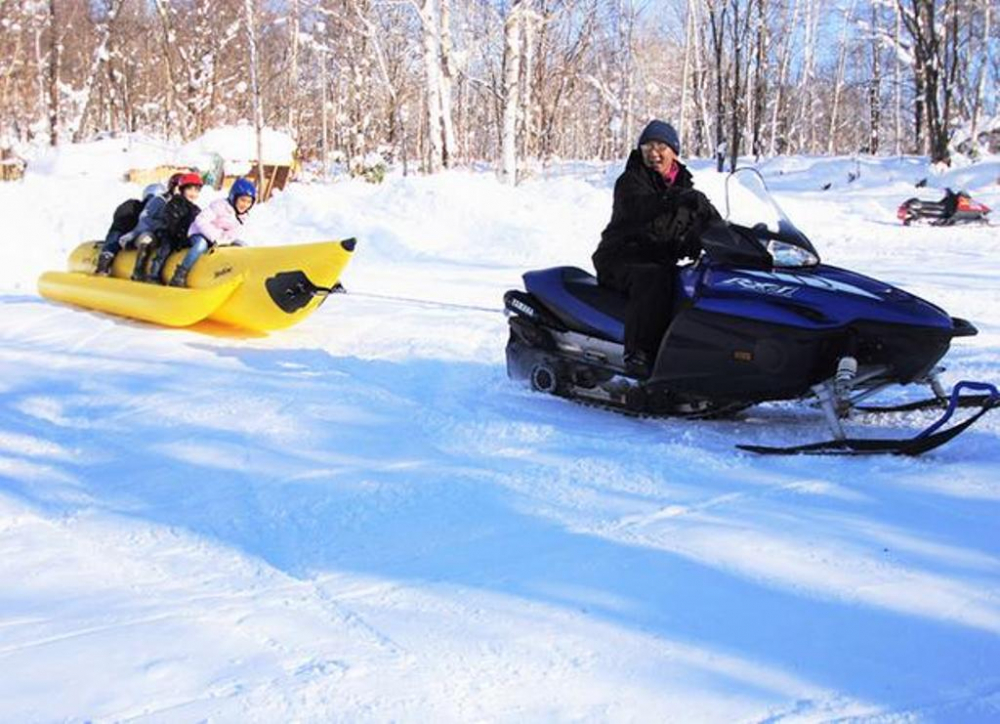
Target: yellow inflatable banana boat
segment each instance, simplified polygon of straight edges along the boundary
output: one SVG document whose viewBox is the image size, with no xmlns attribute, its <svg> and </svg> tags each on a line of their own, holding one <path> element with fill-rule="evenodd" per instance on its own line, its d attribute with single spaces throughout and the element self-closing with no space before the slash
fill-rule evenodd
<svg viewBox="0 0 1000 724">
<path fill-rule="evenodd" d="M 86 242 L 72 251 L 69 258 L 69 272 L 46 272 L 39 280 L 39 290 L 43 297 L 169 326 L 187 326 L 206 319 L 255 331 L 265 332 L 290 327 L 312 313 L 326 298 L 328 289 L 335 285 L 354 250 L 355 239 L 285 246 L 263 247 L 215 247 L 197 260 L 188 277 L 188 288 L 184 289 L 130 281 L 136 251 L 124 250 L 116 256 L 110 278 L 93 275 L 101 242 Z M 164 269 L 164 278 L 169 279 L 185 254 L 182 250 L 171 255 Z"/>
<path fill-rule="evenodd" d="M 184 289 L 151 284 L 142 284 L 118 278 L 102 277 L 76 272 L 50 272 L 43 273 L 38 282 L 40 294 L 46 298 L 167 326 L 178 327 L 189 326 L 205 319 L 225 302 L 243 282 L 243 276 L 235 276 L 215 286 L 202 289 Z"/>
</svg>

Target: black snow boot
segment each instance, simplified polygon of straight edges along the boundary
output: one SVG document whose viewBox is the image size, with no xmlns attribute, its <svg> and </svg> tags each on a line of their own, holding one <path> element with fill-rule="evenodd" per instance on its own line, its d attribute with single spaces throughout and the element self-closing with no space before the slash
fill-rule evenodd
<svg viewBox="0 0 1000 724">
<path fill-rule="evenodd" d="M 102 251 L 99 255 L 96 266 L 95 273 L 96 275 L 109 276 L 111 272 L 112 266 L 115 256 L 114 252 L 108 251 Z"/>
<path fill-rule="evenodd" d="M 175 270 L 173 275 L 169 283 L 170 286 L 175 287 L 187 287 L 187 278 L 189 271 L 187 268 L 182 265 L 178 265 Z"/>
<path fill-rule="evenodd" d="M 171 251 L 169 244 L 161 244 L 157 249 L 155 254 L 149 266 L 149 271 L 145 281 L 152 283 L 163 284 L 164 282 L 162 276 L 163 270 Z"/>
<path fill-rule="evenodd" d="M 143 244 L 138 247 L 135 265 L 131 276 L 131 280 L 141 282 L 146 280 L 146 267 L 149 260 L 152 249 L 150 244 Z"/>
<path fill-rule="evenodd" d="M 626 374 L 630 377 L 638 379 L 647 379 L 651 373 L 651 367 L 648 354 L 641 350 L 627 352 L 624 356 L 624 363 Z"/>
</svg>

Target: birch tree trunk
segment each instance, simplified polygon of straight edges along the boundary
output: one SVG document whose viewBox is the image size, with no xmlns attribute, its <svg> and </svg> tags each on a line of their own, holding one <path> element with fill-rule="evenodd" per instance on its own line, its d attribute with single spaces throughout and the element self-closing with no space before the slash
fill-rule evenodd
<svg viewBox="0 0 1000 724">
<path fill-rule="evenodd" d="M 730 171 L 735 171 L 742 143 L 746 119 L 746 102 L 744 85 L 748 84 L 749 67 L 743 68 L 744 47 L 749 31 L 750 11 L 749 5 L 741 16 L 741 0 L 729 0 L 732 24 L 732 81 L 730 125 Z"/>
<path fill-rule="evenodd" d="M 622 114 L 618 136 L 619 151 L 625 154 L 629 152 L 632 142 L 630 136 L 632 132 L 634 107 L 634 63 L 632 47 L 633 43 L 634 17 L 634 12 L 628 0 L 619 0 L 619 36 L 618 40 L 621 56 L 621 64 Z"/>
<path fill-rule="evenodd" d="M 175 95 L 177 80 L 177 76 L 171 51 L 171 25 L 167 8 L 164 0 L 156 0 L 155 6 L 160 19 L 162 50 L 162 56 L 167 69 L 166 99 L 163 117 L 164 130 L 163 135 L 168 138 L 171 125 L 171 118 L 176 108 L 176 99 Z"/>
<path fill-rule="evenodd" d="M 427 167 L 428 173 L 438 173 L 444 166 L 445 150 L 444 146 L 441 92 L 441 69 L 440 28 L 438 5 L 438 0 L 425 0 L 421 10 L 424 68 L 426 88 L 427 132 L 428 147 Z"/>
<path fill-rule="evenodd" d="M 901 40 L 901 9 L 898 3 L 894 6 L 895 14 L 894 41 L 894 133 L 894 153 L 897 157 L 902 155 L 902 63 L 899 52 Z"/>
<path fill-rule="evenodd" d="M 947 114 L 950 110 L 951 93 L 947 62 L 949 34 L 947 28 L 948 13 L 951 0 L 944 6 L 945 22 L 942 38 L 942 27 L 938 25 L 936 11 L 936 0 L 911 0 L 911 8 L 903 8 L 903 22 L 913 41 L 914 72 L 918 90 L 916 107 L 919 122 L 921 114 L 926 118 L 927 141 L 932 161 L 948 162 L 949 119 Z M 943 92 L 943 104 L 938 96 Z M 901 6 L 905 0 L 898 0 Z"/>
<path fill-rule="evenodd" d="M 291 22 L 290 35 L 291 53 L 288 83 L 289 92 L 285 99 L 288 105 L 287 120 L 288 127 L 294 131 L 294 135 L 298 138 L 297 126 L 298 128 L 297 118 L 299 87 L 299 60 L 300 44 L 299 40 L 300 30 L 300 0 L 291 0 Z"/>
<path fill-rule="evenodd" d="M 723 99 L 724 84 L 723 53 L 724 29 L 726 9 L 724 5 L 720 13 L 714 0 L 708 0 L 708 16 L 712 37 L 714 60 L 716 101 L 715 126 L 715 146 L 713 150 L 716 160 L 717 171 L 722 172 L 724 168 L 725 152 L 724 131 L 725 125 L 725 119 Z"/>
<path fill-rule="evenodd" d="M 740 145 L 739 109 L 742 103 L 741 93 L 742 47 L 742 39 L 739 28 L 739 0 L 732 0 L 732 6 L 733 74 L 732 92 L 730 114 L 730 139 L 729 143 L 730 163 L 730 172 L 735 171 L 737 165 Z"/>
<path fill-rule="evenodd" d="M 870 121 L 868 151 L 873 156 L 878 155 L 880 144 L 881 106 L 881 57 L 879 17 L 877 5 L 873 4 L 871 8 L 871 25 L 872 77 L 869 86 L 869 99 Z"/>
<path fill-rule="evenodd" d="M 260 201 L 266 201 L 266 190 L 263 169 L 262 139 L 263 131 L 263 104 L 259 80 L 259 59 L 258 36 L 254 0 L 244 0 L 245 24 L 250 54 L 251 89 L 253 98 L 253 107 L 256 138 L 258 197 Z"/>
<path fill-rule="evenodd" d="M 94 51 L 90 67 L 85 77 L 83 86 L 78 93 L 82 101 L 78 109 L 68 125 L 74 143 L 78 143 L 82 140 L 85 122 L 91 106 L 91 98 L 95 81 L 108 56 L 108 47 L 112 32 L 112 25 L 120 10 L 124 0 L 118 0 L 110 5 L 107 18 L 98 24 L 98 44 Z"/>
<path fill-rule="evenodd" d="M 806 128 L 800 131 L 800 137 L 804 140 L 801 144 L 807 152 L 814 153 L 816 149 L 815 96 L 815 59 L 817 20 L 818 13 L 815 0 L 805 0 L 805 37 L 803 43 L 803 68 L 798 89 L 802 99 L 801 114 L 801 119 Z"/>
<path fill-rule="evenodd" d="M 59 93 L 60 59 L 61 42 L 59 36 L 56 0 L 49 0 L 48 9 L 49 43 L 48 74 L 47 79 L 48 99 L 48 121 L 50 146 L 58 146 L 59 134 L 60 112 L 59 104 L 60 100 Z"/>
<path fill-rule="evenodd" d="M 693 6 L 694 0 L 687 0 L 687 8 L 685 28 L 684 56 L 682 70 L 680 114 L 678 131 L 683 144 L 685 141 L 687 114 L 689 73 L 693 39 L 693 25 L 694 13 Z"/>
<path fill-rule="evenodd" d="M 793 33 L 785 33 L 785 40 L 782 47 L 779 65 L 779 72 L 777 93 L 771 113 L 769 151 L 769 155 L 773 156 L 778 152 L 777 145 L 779 117 L 784 118 L 784 113 L 786 101 L 786 85 L 788 81 L 788 73 L 791 56 L 791 49 Z M 798 0 L 793 0 L 792 13 L 790 23 L 785 27 L 795 27 L 798 19 L 800 5 Z"/>
<path fill-rule="evenodd" d="M 329 170 L 328 150 L 329 144 L 328 115 L 329 95 L 328 65 L 327 49 L 324 44 L 319 50 L 321 78 L 321 150 L 322 175 L 325 180 L 328 176 Z"/>
<path fill-rule="evenodd" d="M 519 103 L 518 92 L 520 72 L 521 48 L 520 42 L 523 6 L 524 0 L 514 0 L 505 23 L 504 34 L 503 81 L 503 101 L 501 169 L 501 179 L 505 184 L 514 185 L 517 181 L 517 127 Z"/>
<path fill-rule="evenodd" d="M 979 117 L 982 107 L 986 84 L 986 62 L 981 62 L 977 71 L 978 76 L 971 114 L 971 136 L 974 149 L 978 147 L 978 127 Z M 984 20 L 982 38 L 982 49 L 989 48 L 991 28 L 991 6 L 992 0 L 984 0 Z"/>
<path fill-rule="evenodd" d="M 769 66 L 768 62 L 770 39 L 767 20 L 767 0 L 757 0 L 758 14 L 755 78 L 753 94 L 753 111 L 751 151 L 757 160 L 763 153 L 762 129 L 766 112 L 767 92 L 767 84 L 769 76 Z"/>
<path fill-rule="evenodd" d="M 442 162 L 445 168 L 449 168 L 454 165 L 457 152 L 457 147 L 454 130 L 452 93 L 456 74 L 450 25 L 450 0 L 440 0 L 441 4 L 440 19 L 440 56 L 441 72 L 439 76 L 441 86 L 440 91 L 441 119 L 443 139 Z"/>
<path fill-rule="evenodd" d="M 535 33 L 538 18 L 532 12 L 522 11 L 523 43 L 521 77 L 521 86 L 519 92 L 519 101 L 522 129 L 521 158 L 532 158 L 536 150 L 535 143 L 536 132 L 535 125 L 535 116 L 533 98 L 533 75 L 535 71 Z"/>
<path fill-rule="evenodd" d="M 696 128 L 697 150 L 703 152 L 708 149 L 709 141 L 707 135 L 711 125 L 708 91 L 709 81 L 704 58 L 706 44 L 703 37 L 704 25 L 698 14 L 699 0 L 692 0 L 691 8 L 693 12 L 692 25 L 694 46 L 694 92 L 694 100 L 696 120 Z"/>
<path fill-rule="evenodd" d="M 826 154 L 833 155 L 837 133 L 837 126 L 840 102 L 844 81 L 847 52 L 848 31 L 850 27 L 850 23 L 854 10 L 855 0 L 852 0 L 850 8 L 844 14 L 844 26 L 841 33 L 839 50 L 834 82 L 834 90 L 828 132 Z"/>
</svg>

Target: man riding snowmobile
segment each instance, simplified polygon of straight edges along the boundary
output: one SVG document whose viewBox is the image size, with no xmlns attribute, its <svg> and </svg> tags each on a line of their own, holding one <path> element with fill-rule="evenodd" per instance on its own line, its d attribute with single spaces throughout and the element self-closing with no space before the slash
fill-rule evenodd
<svg viewBox="0 0 1000 724">
<path fill-rule="evenodd" d="M 692 175 L 677 159 L 681 149 L 678 133 L 670 124 L 654 119 L 643 130 L 636 148 L 630 154 L 624 171 L 615 184 L 612 217 L 592 258 L 600 285 L 625 293 L 629 299 L 625 325 L 625 366 L 628 373 L 639 378 L 648 377 L 663 335 L 671 320 L 678 260 L 685 257 L 696 257 L 699 252 L 698 239 L 707 222 L 721 218 L 711 203 L 701 192 L 694 190 Z"/>
<path fill-rule="evenodd" d="M 914 222 L 927 221 L 931 226 L 948 226 L 967 223 L 987 223 L 987 217 L 991 210 L 986 205 L 974 200 L 965 190 L 956 192 L 946 188 L 944 197 L 938 201 L 925 201 L 915 197 L 909 199 L 898 207 L 897 216 L 903 224 L 908 226 Z"/>
<path fill-rule="evenodd" d="M 757 171 L 747 168 L 725 180 L 726 219 L 708 222 L 697 241 L 701 252 L 696 262 L 671 268 L 675 306 L 647 378 L 630 373 L 624 360 L 626 328 L 634 301 L 575 267 L 564 266 L 528 271 L 523 276 L 525 290 L 511 289 L 503 295 L 510 331 L 506 351 L 508 376 L 529 382 L 533 390 L 633 414 L 698 418 L 730 415 L 763 402 L 799 400 L 820 408 L 834 436 L 831 440 L 785 447 L 741 445 L 742 449 L 764 454 L 921 454 L 948 442 L 1000 404 L 1000 391 L 988 383 L 959 381 L 949 394 L 941 383 L 939 362 L 955 338 L 976 335 L 976 327 L 917 297 L 878 280 L 822 263 L 817 250 L 780 210 Z M 850 438 L 843 423 L 853 413 L 905 412 L 936 408 L 944 411 L 941 418 L 911 439 Z M 913 383 L 929 386 L 935 395 L 912 403 L 873 407 L 859 404 L 884 390 Z M 963 421 L 946 427 L 958 408 L 978 408 Z M 961 394 L 972 389 L 985 394 Z"/>
</svg>

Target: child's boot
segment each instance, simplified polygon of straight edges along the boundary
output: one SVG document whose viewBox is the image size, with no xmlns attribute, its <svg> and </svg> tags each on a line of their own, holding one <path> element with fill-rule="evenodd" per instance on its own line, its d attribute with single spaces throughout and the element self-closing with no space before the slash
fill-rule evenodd
<svg viewBox="0 0 1000 724">
<path fill-rule="evenodd" d="M 146 268 L 151 252 L 151 247 L 149 243 L 139 245 L 137 249 L 137 253 L 135 265 L 131 277 L 132 281 L 146 281 Z"/>
<path fill-rule="evenodd" d="M 115 257 L 114 253 L 110 251 L 101 251 L 98 257 L 95 272 L 96 275 L 106 276 L 110 276 L 113 261 Z"/>
<path fill-rule="evenodd" d="M 171 279 L 169 285 L 173 287 L 187 287 L 187 278 L 189 270 L 182 264 L 177 266 Z"/>
<path fill-rule="evenodd" d="M 169 244 L 163 243 L 157 248 L 156 253 L 149 266 L 149 272 L 146 278 L 146 281 L 159 284 L 163 284 L 162 273 L 171 250 Z"/>
</svg>

